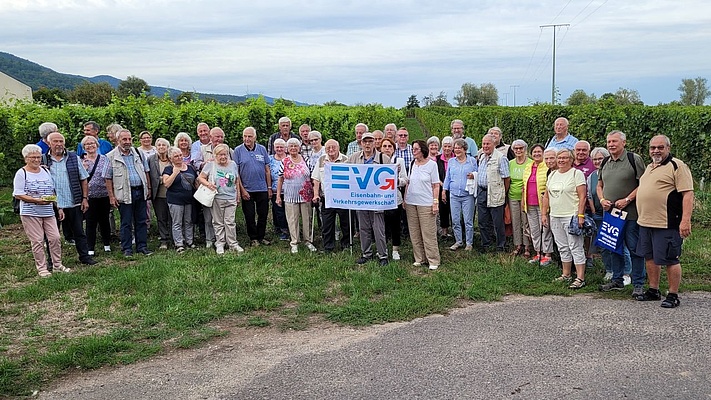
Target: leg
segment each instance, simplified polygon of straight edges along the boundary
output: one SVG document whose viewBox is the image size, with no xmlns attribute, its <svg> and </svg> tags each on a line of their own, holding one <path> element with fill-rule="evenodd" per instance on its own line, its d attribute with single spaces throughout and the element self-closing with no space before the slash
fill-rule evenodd
<svg viewBox="0 0 711 400">
<path fill-rule="evenodd" d="M 366 258 L 371 258 L 373 255 L 372 251 L 373 235 L 372 224 L 373 222 L 372 211 L 357 211 L 359 226 L 360 239 L 362 256 Z"/>
<path fill-rule="evenodd" d="M 155 198 L 153 202 L 154 210 L 156 216 L 158 228 L 160 242 L 167 245 L 171 238 L 171 232 L 172 226 L 171 217 L 166 198 Z"/>
<path fill-rule="evenodd" d="M 422 228 L 420 225 L 420 216 L 417 211 L 417 206 L 407 204 L 405 208 L 408 221 L 408 229 L 411 239 L 414 261 L 418 263 L 424 263 L 426 258 L 422 233 Z"/>
<path fill-rule="evenodd" d="M 465 243 L 462 227 L 462 221 L 463 205 L 466 200 L 466 196 L 460 196 L 452 195 L 448 198 L 450 199 L 450 204 L 452 220 L 453 235 L 454 237 L 455 243 Z"/>
<path fill-rule="evenodd" d="M 256 193 L 250 193 L 250 199 L 246 200 L 242 199 L 242 207 L 247 233 L 251 241 L 252 240 L 259 240 L 257 236 L 257 229 L 255 217 L 256 217 L 256 202 L 254 197 Z"/>
<path fill-rule="evenodd" d="M 255 193 L 257 201 L 256 206 L 257 219 L 256 232 L 257 240 L 264 240 L 265 238 L 267 221 L 268 217 L 269 209 L 269 197 L 267 192 L 259 192 Z"/>
<path fill-rule="evenodd" d="M 183 231 L 183 222 L 185 210 L 185 206 L 174 204 L 168 204 L 169 210 L 171 215 L 172 225 L 172 233 L 174 244 L 176 248 L 183 247 L 185 246 Z"/>
<path fill-rule="evenodd" d="M 314 209 L 309 202 L 299 203 L 302 226 L 302 233 L 303 239 L 305 243 L 312 243 L 313 241 L 312 229 L 313 215 Z"/>
<path fill-rule="evenodd" d="M 480 232 L 482 249 L 488 248 L 492 243 L 493 225 L 490 210 L 486 205 L 486 191 L 480 191 L 477 198 L 477 208 L 479 215 L 478 223 Z"/>
<path fill-rule="evenodd" d="M 87 244 L 88 250 L 93 252 L 95 251 L 96 237 L 98 221 L 98 198 L 88 198 L 89 207 L 84 215 L 86 222 L 86 228 Z"/>
<path fill-rule="evenodd" d="M 505 204 L 500 206 L 491 208 L 491 215 L 494 227 L 496 238 L 496 244 L 497 250 L 504 250 L 506 243 L 506 239 L 504 219 L 504 212 Z"/>
<path fill-rule="evenodd" d="M 143 252 L 148 250 L 147 246 L 148 234 L 147 211 L 147 201 L 145 200 L 145 196 L 142 190 L 139 192 L 140 196 L 136 197 L 133 203 L 134 208 L 133 215 L 135 219 L 134 222 L 136 249 L 139 252 Z"/>
<path fill-rule="evenodd" d="M 352 214 L 348 210 L 344 209 L 337 209 L 336 213 L 338 214 L 339 224 L 341 231 L 340 241 L 342 249 L 350 248 L 352 244 L 352 234 L 350 234 L 351 226 L 352 224 L 350 218 Z"/>
<path fill-rule="evenodd" d="M 285 212 L 289 229 L 290 239 L 290 245 L 295 246 L 299 243 L 299 205 L 294 203 L 284 203 Z"/>
<path fill-rule="evenodd" d="M 521 200 L 509 200 L 509 203 L 511 215 L 513 232 L 513 242 L 516 249 L 520 248 L 523 244 L 523 221 L 521 217 Z"/>
<path fill-rule="evenodd" d="M 30 242 L 36 268 L 40 276 L 48 274 L 47 267 L 47 261 L 44 249 L 44 239 L 45 233 L 43 228 L 44 224 L 41 217 L 24 216 L 20 216 L 24 230 L 27 235 Z M 51 220 L 51 224 L 56 228 L 56 223 L 52 217 Z"/>
<path fill-rule="evenodd" d="M 194 213 L 193 204 L 189 204 L 182 206 L 184 207 L 183 220 L 183 232 L 185 241 L 188 245 L 192 245 L 195 243 L 194 232 L 194 226 L 192 217 L 191 217 Z"/>
<path fill-rule="evenodd" d="M 231 200 L 226 200 L 225 203 L 223 212 L 224 218 L 224 224 L 225 238 L 226 242 L 230 249 L 236 249 L 239 245 L 237 237 L 236 222 L 235 218 L 236 208 L 236 204 Z"/>
<path fill-rule="evenodd" d="M 667 275 L 669 283 L 669 292 L 678 294 L 682 273 L 681 264 L 674 264 L 676 265 L 667 266 Z"/>
<path fill-rule="evenodd" d="M 629 248 L 632 265 L 632 275 L 631 273 L 632 282 L 635 288 L 639 288 L 643 287 L 645 280 L 645 266 L 643 257 L 639 256 L 636 251 L 639 238 L 639 226 L 636 221 L 627 221 L 625 228 L 625 245 Z"/>
<path fill-rule="evenodd" d="M 133 208 L 131 204 L 119 203 L 120 223 L 120 232 L 121 248 L 124 253 L 128 252 L 132 252 L 132 236 Z"/>
<path fill-rule="evenodd" d="M 215 232 L 212 219 L 212 212 L 211 208 L 202 206 L 204 222 L 204 227 L 206 242 L 214 243 L 216 239 L 215 236 Z"/>
<path fill-rule="evenodd" d="M 96 206 L 98 211 L 97 212 L 97 217 L 100 230 L 102 238 L 102 242 L 104 246 L 110 246 L 111 240 L 111 230 L 109 217 L 110 213 L 111 206 L 108 197 L 105 197 L 97 199 Z"/>
<path fill-rule="evenodd" d="M 373 212 L 372 228 L 377 251 L 380 259 L 388 259 L 387 244 L 385 235 L 384 212 Z"/>
<path fill-rule="evenodd" d="M 72 208 L 64 209 L 65 219 L 71 228 L 76 246 L 76 248 L 80 261 L 85 263 L 93 260 L 88 254 L 88 246 L 86 237 L 83 226 L 83 214 L 80 205 Z"/>
<path fill-rule="evenodd" d="M 212 225 L 213 240 L 216 249 L 224 249 L 227 242 L 225 227 L 226 222 L 225 219 L 225 208 L 227 205 L 227 200 L 215 198 L 212 207 L 208 208 L 204 208 L 204 210 L 209 210 L 211 214 L 209 218 Z M 205 228 L 207 238 L 208 229 L 207 225 Z M 208 219 L 206 216 L 205 220 L 207 224 Z"/>
<path fill-rule="evenodd" d="M 322 207 L 323 226 L 322 227 L 322 238 L 323 242 L 324 250 L 328 252 L 334 250 L 335 246 L 335 225 L 337 212 L 335 208 L 330 208 Z"/>
<path fill-rule="evenodd" d="M 436 231 L 436 221 L 435 214 L 432 213 L 432 207 L 428 206 L 417 206 L 417 212 L 419 215 L 419 220 L 423 244 L 424 252 L 430 266 L 439 266 L 441 262 Z"/>
<path fill-rule="evenodd" d="M 52 217 L 42 219 L 43 228 L 45 237 L 47 238 L 49 251 L 53 260 L 55 264 L 55 267 L 59 267 L 63 266 L 62 261 L 61 243 L 61 239 L 58 228 L 56 222 Z"/>
<path fill-rule="evenodd" d="M 464 226 L 467 246 L 473 246 L 474 232 L 474 222 L 475 206 L 476 198 L 469 195 L 464 197 L 464 200 L 462 204 L 462 210 L 464 222 Z"/>
</svg>

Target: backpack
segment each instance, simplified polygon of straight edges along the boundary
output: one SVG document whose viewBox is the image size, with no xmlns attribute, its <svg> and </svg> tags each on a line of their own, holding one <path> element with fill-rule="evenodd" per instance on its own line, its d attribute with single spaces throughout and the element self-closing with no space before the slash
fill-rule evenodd
<svg viewBox="0 0 711 400">
<path fill-rule="evenodd" d="M 628 151 L 627 154 L 627 158 L 633 169 L 635 178 L 636 182 L 636 186 L 639 186 L 639 179 L 636 178 L 637 176 L 637 169 L 636 164 L 634 158 L 635 153 Z M 611 156 L 606 156 L 601 163 L 599 170 L 602 170 L 604 166 L 609 160 Z M 675 166 L 674 164 L 675 168 L 676 170 L 676 164 Z"/>
</svg>

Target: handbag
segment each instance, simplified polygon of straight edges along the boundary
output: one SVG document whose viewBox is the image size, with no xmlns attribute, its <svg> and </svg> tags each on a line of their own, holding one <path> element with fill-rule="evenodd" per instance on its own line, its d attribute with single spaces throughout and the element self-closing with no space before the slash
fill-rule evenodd
<svg viewBox="0 0 711 400">
<path fill-rule="evenodd" d="M 211 208 L 217 191 L 213 190 L 206 186 L 201 184 L 197 189 L 193 195 L 193 197 L 205 207 Z M 208 175 L 208 180 L 210 182 L 217 165 L 213 163 L 211 172 Z"/>
<path fill-rule="evenodd" d="M 612 251 L 623 256 L 624 250 L 623 246 L 624 238 L 623 234 L 626 221 L 627 212 L 614 208 L 609 212 L 604 212 L 603 219 L 598 231 L 596 239 L 594 244 L 600 248 Z"/>
</svg>

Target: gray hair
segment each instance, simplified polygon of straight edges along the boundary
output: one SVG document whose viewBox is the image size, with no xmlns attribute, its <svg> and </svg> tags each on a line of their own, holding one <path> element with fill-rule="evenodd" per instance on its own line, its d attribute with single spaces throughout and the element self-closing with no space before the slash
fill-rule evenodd
<svg viewBox="0 0 711 400">
<path fill-rule="evenodd" d="M 499 136 L 503 136 L 502 131 L 498 126 L 495 126 L 491 128 L 487 131 L 487 134 L 491 134 L 493 132 L 498 132 Z"/>
<path fill-rule="evenodd" d="M 85 147 L 87 142 L 93 140 L 97 145 L 98 147 L 98 139 L 93 136 L 83 136 L 85 137 L 81 140 L 81 144 L 84 148 Z"/>
<path fill-rule="evenodd" d="M 596 147 L 591 151 L 590 156 L 592 159 L 597 153 L 601 153 L 603 156 L 604 157 L 608 157 L 610 154 L 608 150 L 606 148 L 602 147 Z"/>
<path fill-rule="evenodd" d="M 427 141 L 428 148 L 431 143 L 436 143 L 439 149 L 440 145 L 440 139 L 436 136 L 431 136 Z"/>
<path fill-rule="evenodd" d="M 651 145 L 651 141 L 655 139 L 656 138 L 663 138 L 664 142 L 666 147 L 670 147 L 671 145 L 669 137 L 665 135 L 661 134 L 651 137 L 653 138 L 649 140 Z"/>
<path fill-rule="evenodd" d="M 452 137 L 453 136 L 444 136 L 441 142 L 442 146 L 446 144 L 453 144 L 454 140 Z"/>
<path fill-rule="evenodd" d="M 282 122 L 287 122 L 291 125 L 292 122 L 289 117 L 284 116 L 280 118 L 279 117 L 278 124 L 284 123 Z"/>
<path fill-rule="evenodd" d="M 29 144 L 25 146 L 24 146 L 21 152 L 23 158 L 26 157 L 31 154 L 36 153 L 42 154 L 42 150 L 38 145 L 34 144 Z"/>
<path fill-rule="evenodd" d="M 360 127 L 364 127 L 365 128 L 365 132 L 369 132 L 368 126 L 364 123 L 359 123 L 354 127 L 357 128 L 360 126 Z"/>
<path fill-rule="evenodd" d="M 213 155 L 216 155 L 224 151 L 228 153 L 228 157 L 231 150 L 229 146 L 226 144 L 222 143 L 218 145 L 213 149 Z"/>
<path fill-rule="evenodd" d="M 309 132 L 309 138 L 311 138 L 311 136 L 318 137 L 316 138 L 322 139 L 322 135 L 319 131 L 313 130 Z"/>
<path fill-rule="evenodd" d="M 589 142 L 585 140 L 580 140 L 574 145 L 577 146 L 578 144 L 585 145 L 588 151 L 589 149 L 590 151 L 591 146 Z"/>
<path fill-rule="evenodd" d="M 164 138 L 158 138 L 157 140 L 156 138 L 155 144 L 156 146 L 161 143 L 165 144 L 166 146 L 170 147 L 170 144 L 168 140 Z"/>
<path fill-rule="evenodd" d="M 621 140 L 626 141 L 626 136 L 622 131 L 618 130 L 614 130 L 609 133 L 608 133 L 607 137 L 608 137 L 614 134 L 618 134 L 620 136 Z"/>
<path fill-rule="evenodd" d="M 180 154 L 182 158 L 182 151 L 177 147 L 170 147 L 168 150 L 168 157 L 171 158 L 176 154 Z"/>
<path fill-rule="evenodd" d="M 255 140 L 257 136 L 256 128 L 250 126 L 245 128 L 242 133 L 244 134 L 245 133 L 248 131 L 251 131 L 255 136 Z M 287 117 L 282 117 L 285 118 Z"/>
<path fill-rule="evenodd" d="M 179 132 L 176 136 L 174 140 L 174 147 L 177 148 L 178 148 L 179 140 L 185 138 L 187 138 L 189 142 L 189 145 L 192 145 L 192 140 L 189 134 L 185 132 Z"/>
<path fill-rule="evenodd" d="M 454 146 L 458 146 L 464 150 L 467 151 L 468 149 L 468 145 L 465 139 L 459 138 L 457 139 L 455 139 L 453 143 Z"/>
<path fill-rule="evenodd" d="M 107 131 L 107 137 L 112 138 L 116 138 L 118 131 L 119 131 L 124 128 L 123 127 L 117 123 L 113 123 L 113 124 L 108 125 L 106 129 Z"/>
<path fill-rule="evenodd" d="M 58 130 L 58 128 L 56 124 L 51 122 L 45 122 L 40 125 L 38 130 L 41 138 L 44 139 L 51 133 L 59 131 Z"/>
<path fill-rule="evenodd" d="M 520 139 L 517 139 L 512 142 L 511 147 L 519 146 L 523 146 L 524 150 L 524 152 L 527 152 L 528 150 L 528 145 L 524 140 Z"/>
<path fill-rule="evenodd" d="M 278 145 L 280 145 L 286 147 L 286 140 L 285 142 L 282 138 L 278 138 L 273 142 L 273 146 L 276 147 Z"/>
<path fill-rule="evenodd" d="M 301 146 L 301 142 L 299 139 L 295 138 L 291 138 L 286 142 L 287 148 L 292 145 Z"/>
<path fill-rule="evenodd" d="M 454 119 L 456 120 L 452 120 L 450 124 L 450 129 L 452 128 L 455 123 L 461 124 L 463 129 L 464 129 L 464 125 L 463 121 L 459 119 Z"/>
<path fill-rule="evenodd" d="M 562 153 L 567 153 L 571 159 L 572 161 L 575 157 L 573 151 L 568 148 L 561 148 L 556 151 L 556 156 L 558 156 Z"/>
</svg>

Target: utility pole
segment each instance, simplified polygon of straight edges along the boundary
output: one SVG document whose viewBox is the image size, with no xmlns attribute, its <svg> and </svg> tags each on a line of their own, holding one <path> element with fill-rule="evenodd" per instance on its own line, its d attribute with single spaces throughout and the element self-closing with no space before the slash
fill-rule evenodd
<svg viewBox="0 0 711 400">
<path fill-rule="evenodd" d="M 553 61 L 552 70 L 552 104 L 555 104 L 555 76 L 556 54 L 556 28 L 563 26 L 570 26 L 569 22 L 564 24 L 554 24 L 540 25 L 540 29 L 541 28 L 553 27 L 553 48 L 552 57 Z"/>
<path fill-rule="evenodd" d="M 516 104 L 516 88 L 520 86 L 521 85 L 510 85 L 511 90 L 512 88 L 513 94 L 513 105 L 515 108 Z"/>
<path fill-rule="evenodd" d="M 504 104 L 502 105 L 508 106 L 508 94 L 510 93 L 503 93 L 504 99 Z"/>
</svg>

